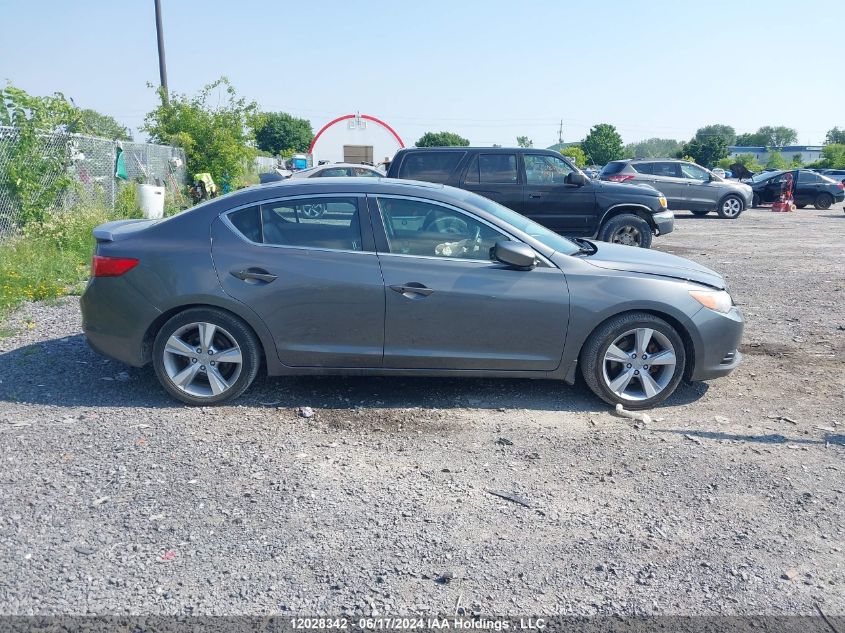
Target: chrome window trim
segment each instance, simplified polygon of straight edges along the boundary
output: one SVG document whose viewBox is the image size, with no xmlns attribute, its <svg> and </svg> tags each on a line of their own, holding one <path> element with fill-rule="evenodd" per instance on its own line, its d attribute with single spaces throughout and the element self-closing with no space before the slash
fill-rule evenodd
<svg viewBox="0 0 845 633">
<path fill-rule="evenodd" d="M 229 229 L 241 240 L 251 245 L 261 247 L 323 252 L 377 255 L 376 251 L 363 250 L 363 243 L 362 250 L 334 249 L 319 247 L 312 247 L 288 245 L 259 243 L 249 239 L 236 228 L 228 216 L 233 213 L 246 209 L 256 207 L 260 209 L 262 205 L 291 200 L 321 198 L 355 198 L 357 202 L 366 199 L 366 193 L 344 194 L 331 193 L 329 194 L 318 194 L 287 196 L 263 200 L 237 206 L 223 212 L 218 216 Z M 356 212 L 361 213 L 360 203 Z"/>
<path fill-rule="evenodd" d="M 499 233 L 507 237 L 510 242 L 525 243 L 500 227 L 468 211 L 440 201 L 417 197 L 398 194 L 366 194 L 375 198 L 379 211 L 380 221 L 384 224 L 381 207 L 378 203 L 378 198 L 385 198 L 416 201 L 439 206 L 455 211 L 488 226 Z M 380 256 L 384 255 L 389 256 L 412 257 L 440 261 L 463 261 L 483 264 L 496 263 L 496 260 L 476 260 L 446 257 L 416 255 L 397 253 L 381 253 L 376 246 L 377 252 Z M 558 268 L 549 259 L 532 247 L 540 260 L 547 267 Z"/>
</svg>

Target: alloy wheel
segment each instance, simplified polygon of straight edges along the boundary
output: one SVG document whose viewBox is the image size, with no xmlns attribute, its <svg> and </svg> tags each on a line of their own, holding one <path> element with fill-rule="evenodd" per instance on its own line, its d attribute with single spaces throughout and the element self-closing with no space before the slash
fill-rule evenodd
<svg viewBox="0 0 845 633">
<path fill-rule="evenodd" d="M 639 246 L 641 243 L 641 233 L 635 226 L 622 226 L 613 233 L 611 240 L 612 243 L 633 246 Z"/>
<path fill-rule="evenodd" d="M 220 395 L 231 389 L 240 376 L 243 363 L 242 351 L 234 337 L 224 329 L 212 323 L 197 322 L 185 325 L 176 330 L 167 340 L 163 353 L 163 366 L 168 377 L 176 388 L 195 397 L 211 397 Z"/>
<path fill-rule="evenodd" d="M 666 336 L 657 330 L 649 328 L 637 328 L 628 331 L 615 338 L 606 351 L 603 360 L 603 378 L 607 386 L 615 395 L 624 400 L 639 401 L 650 399 L 662 393 L 672 380 L 677 362 L 674 346 Z"/>
<path fill-rule="evenodd" d="M 742 211 L 742 203 L 736 198 L 731 197 L 725 200 L 722 205 L 722 211 L 725 216 L 733 218 L 739 215 Z"/>
</svg>

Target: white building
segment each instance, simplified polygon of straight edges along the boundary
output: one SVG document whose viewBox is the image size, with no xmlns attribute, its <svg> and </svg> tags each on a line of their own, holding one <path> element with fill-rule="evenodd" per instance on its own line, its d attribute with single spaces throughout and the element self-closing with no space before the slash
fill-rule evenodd
<svg viewBox="0 0 845 633">
<path fill-rule="evenodd" d="M 378 118 L 364 114 L 347 114 L 330 121 L 317 132 L 309 149 L 314 165 L 323 162 L 339 162 L 362 163 L 377 165 L 392 159 L 395 153 L 404 146 L 403 141 L 392 127 Z"/>
<path fill-rule="evenodd" d="M 758 163 L 765 165 L 771 157 L 773 151 L 779 152 L 788 163 L 792 161 L 796 155 L 800 161 L 805 164 L 813 163 L 821 159 L 823 146 L 786 146 L 778 148 L 755 147 L 729 146 L 728 148 L 730 157 L 734 157 L 744 154 L 752 154 Z"/>
</svg>

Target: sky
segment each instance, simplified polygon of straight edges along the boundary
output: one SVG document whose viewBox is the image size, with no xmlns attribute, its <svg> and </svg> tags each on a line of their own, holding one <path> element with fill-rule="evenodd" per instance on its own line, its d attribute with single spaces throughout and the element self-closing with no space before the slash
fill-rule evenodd
<svg viewBox="0 0 845 633">
<path fill-rule="evenodd" d="M 770 124 L 797 128 L 800 144 L 821 144 L 828 128 L 845 126 L 845 84 L 842 73 L 843 40 L 832 28 L 842 20 L 841 0 L 626 1 L 522 0 L 434 0 L 397 2 L 162 0 L 169 90 L 191 94 L 223 74 L 229 78 L 240 93 L 267 111 L 284 111 L 310 120 L 315 131 L 337 116 L 358 112 L 386 120 L 410 146 L 426 131 L 454 131 L 478 145 L 515 145 L 517 136 L 527 135 L 538 148 L 556 143 L 562 119 L 564 141 L 580 141 L 595 123 L 615 124 L 626 143 L 653 137 L 688 139 L 704 124 L 727 123 L 742 134 Z M 64 93 L 78 105 L 107 113 L 136 132 L 157 99 L 147 84 L 159 82 L 153 0 L 87 0 L 83 2 L 0 0 L 0 81 L 9 81 L 33 94 Z"/>
</svg>

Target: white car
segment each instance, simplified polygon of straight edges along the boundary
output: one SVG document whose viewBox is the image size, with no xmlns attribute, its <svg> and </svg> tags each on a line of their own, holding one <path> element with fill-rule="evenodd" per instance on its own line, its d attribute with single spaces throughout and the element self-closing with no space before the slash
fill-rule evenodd
<svg viewBox="0 0 845 633">
<path fill-rule="evenodd" d="M 367 165 L 347 163 L 327 163 L 322 165 L 295 172 L 289 177 L 294 179 L 303 178 L 330 177 L 371 177 L 378 178 L 385 177 L 385 173 L 373 167 Z"/>
<path fill-rule="evenodd" d="M 724 169 L 717 167 L 714 168 L 709 171 L 723 179 L 726 178 L 726 173 Z"/>
</svg>

